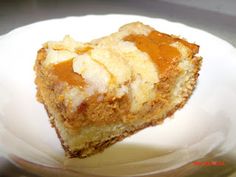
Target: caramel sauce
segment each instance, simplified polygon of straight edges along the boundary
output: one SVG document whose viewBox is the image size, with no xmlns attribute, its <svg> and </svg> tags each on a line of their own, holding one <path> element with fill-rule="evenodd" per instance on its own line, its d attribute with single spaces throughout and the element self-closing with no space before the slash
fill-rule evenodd
<svg viewBox="0 0 236 177">
<path fill-rule="evenodd" d="M 53 66 L 53 73 L 57 76 L 59 80 L 64 81 L 71 85 L 76 86 L 83 87 L 85 86 L 85 82 L 81 75 L 73 71 L 73 60 L 71 59 L 57 64 Z"/>
<path fill-rule="evenodd" d="M 159 70 L 160 74 L 164 73 L 169 67 L 173 63 L 179 60 L 181 54 L 180 53 L 177 48 L 171 46 L 169 45 L 176 41 L 183 42 L 180 39 L 172 37 L 169 35 L 155 31 L 151 31 L 148 36 L 140 35 L 133 35 L 133 34 L 126 37 L 123 39 L 126 41 L 134 42 L 139 50 L 146 52 L 157 66 L 158 70 Z M 190 49 L 194 45 L 187 42 L 182 43 L 188 47 L 191 46 Z"/>
</svg>

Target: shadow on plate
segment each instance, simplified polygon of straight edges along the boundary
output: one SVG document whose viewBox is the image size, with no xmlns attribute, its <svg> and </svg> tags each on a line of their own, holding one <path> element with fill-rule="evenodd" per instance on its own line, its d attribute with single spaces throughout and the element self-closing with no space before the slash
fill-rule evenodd
<svg viewBox="0 0 236 177">
<path fill-rule="evenodd" d="M 142 145 L 130 144 L 122 144 L 122 143 L 105 150 L 104 152 L 85 159 L 65 159 L 65 165 L 60 167 L 50 167 L 30 162 L 15 156 L 11 156 L 12 161 L 17 165 L 22 168 L 37 175 L 45 177 L 57 176 L 64 177 L 99 177 L 99 175 L 94 175 L 82 172 L 81 173 L 80 169 L 87 168 L 86 172 L 90 168 L 106 166 L 119 165 L 125 163 L 129 163 L 146 160 L 150 158 L 161 156 L 165 155 L 174 151 L 170 149 L 157 149 Z M 154 177 L 173 177 L 173 173 L 175 177 L 197 177 L 201 176 L 208 177 L 215 177 L 217 173 L 217 177 L 225 177 L 231 174 L 236 171 L 236 159 L 229 154 L 219 157 L 215 158 L 211 157 L 203 158 L 185 165 L 180 168 L 157 174 L 146 174 L 141 176 Z M 79 171 L 71 170 L 72 166 L 74 170 L 75 165 Z M 109 173 L 108 176 L 112 176 Z M 136 175 L 140 177 L 140 174 Z"/>
</svg>

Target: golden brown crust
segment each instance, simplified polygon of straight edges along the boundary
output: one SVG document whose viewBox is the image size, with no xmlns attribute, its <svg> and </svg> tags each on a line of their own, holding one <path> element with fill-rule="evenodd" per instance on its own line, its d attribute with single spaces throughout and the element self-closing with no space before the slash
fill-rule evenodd
<svg viewBox="0 0 236 177">
<path fill-rule="evenodd" d="M 106 148 L 116 143 L 117 142 L 121 141 L 125 138 L 132 135 L 141 130 L 150 126 L 155 126 L 153 125 L 161 124 L 162 123 L 164 119 L 159 119 L 154 121 L 148 122 L 137 128 L 132 130 L 123 132 L 123 133 L 118 136 L 112 138 L 108 140 L 100 142 L 91 142 L 91 143 L 89 147 L 90 148 L 86 148 L 74 151 L 70 151 L 69 147 L 65 147 L 66 149 L 67 154 L 68 152 L 69 157 L 73 158 L 76 157 L 84 158 L 88 156 L 88 155 L 87 151 L 93 149 L 92 151 L 93 152 L 89 154 L 89 156 L 97 153 L 102 151 Z"/>
</svg>

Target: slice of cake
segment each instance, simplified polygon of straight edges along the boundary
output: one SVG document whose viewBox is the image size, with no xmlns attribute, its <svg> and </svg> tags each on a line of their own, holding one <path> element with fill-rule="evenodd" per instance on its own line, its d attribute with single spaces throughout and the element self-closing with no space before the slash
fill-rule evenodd
<svg viewBox="0 0 236 177">
<path fill-rule="evenodd" d="M 108 36 L 85 43 L 76 42 L 71 37 L 67 36 L 60 42 L 46 42 L 38 52 L 37 60 L 35 64 L 37 92 L 38 100 L 43 103 L 48 113 L 51 124 L 55 129 L 67 156 L 83 158 L 101 151 L 107 147 L 149 126 L 160 124 L 166 117 L 170 116 L 178 109 L 184 106 L 184 105 L 192 93 L 196 83 L 202 58 L 194 55 L 198 53 L 199 47 L 195 44 L 190 43 L 183 39 L 156 31 L 156 30 L 139 22 L 135 22 L 122 26 L 119 31 Z"/>
</svg>

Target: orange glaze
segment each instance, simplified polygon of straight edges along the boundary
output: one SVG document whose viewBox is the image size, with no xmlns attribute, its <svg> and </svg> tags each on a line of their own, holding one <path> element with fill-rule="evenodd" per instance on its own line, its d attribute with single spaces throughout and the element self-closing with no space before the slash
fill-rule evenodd
<svg viewBox="0 0 236 177">
<path fill-rule="evenodd" d="M 71 85 L 76 86 L 83 87 L 85 86 L 85 82 L 81 75 L 74 72 L 73 69 L 73 59 L 71 59 L 57 64 L 53 66 L 53 73 L 57 76 L 59 80 L 64 81 Z"/>
<path fill-rule="evenodd" d="M 169 67 L 174 62 L 179 60 L 180 56 L 180 52 L 174 47 L 170 46 L 170 44 L 177 41 L 182 42 L 180 39 L 172 37 L 169 35 L 155 31 L 151 31 L 148 36 L 140 35 L 132 35 L 132 34 L 124 38 L 125 42 L 126 41 L 134 42 L 139 50 L 146 52 L 155 63 L 157 66 L 160 73 L 161 74 L 165 72 Z M 183 42 L 183 44 L 188 47 L 194 45 L 187 42 Z M 186 43 L 188 44 L 187 46 Z"/>
</svg>

